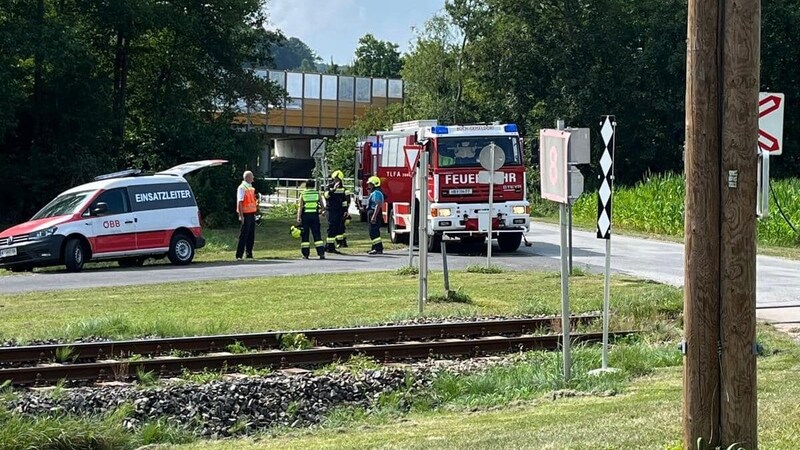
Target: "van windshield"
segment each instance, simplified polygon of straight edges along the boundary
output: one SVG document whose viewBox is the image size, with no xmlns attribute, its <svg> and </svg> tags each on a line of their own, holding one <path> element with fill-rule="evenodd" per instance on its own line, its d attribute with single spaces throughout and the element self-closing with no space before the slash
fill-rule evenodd
<svg viewBox="0 0 800 450">
<path fill-rule="evenodd" d="M 82 191 L 62 195 L 57 197 L 48 204 L 33 216 L 31 220 L 35 220 L 72 214 L 76 213 L 88 197 L 96 191 Z"/>
<path fill-rule="evenodd" d="M 519 165 L 522 161 L 522 157 L 517 137 L 509 136 L 463 137 L 441 138 L 437 138 L 438 162 L 438 167 L 480 167 L 479 157 L 481 151 L 484 147 L 494 144 L 499 147 L 505 154 L 505 165 Z"/>
</svg>

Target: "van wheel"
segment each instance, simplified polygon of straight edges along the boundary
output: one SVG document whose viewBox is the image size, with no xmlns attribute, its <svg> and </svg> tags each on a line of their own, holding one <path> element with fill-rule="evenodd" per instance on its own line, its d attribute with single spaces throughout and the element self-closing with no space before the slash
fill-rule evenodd
<svg viewBox="0 0 800 450">
<path fill-rule="evenodd" d="M 168 255 L 170 262 L 175 265 L 184 265 L 188 264 L 192 261 L 195 254 L 194 241 L 184 233 L 174 234 L 171 240 Z"/>
<path fill-rule="evenodd" d="M 80 240 L 73 238 L 66 241 L 64 252 L 64 264 L 69 272 L 77 272 L 81 271 L 85 262 L 86 250 L 84 246 Z"/>
<path fill-rule="evenodd" d="M 143 265 L 146 259 L 145 257 L 132 257 L 128 258 L 124 258 L 119 260 L 118 261 L 119 266 L 125 268 L 135 267 L 139 267 Z"/>
</svg>

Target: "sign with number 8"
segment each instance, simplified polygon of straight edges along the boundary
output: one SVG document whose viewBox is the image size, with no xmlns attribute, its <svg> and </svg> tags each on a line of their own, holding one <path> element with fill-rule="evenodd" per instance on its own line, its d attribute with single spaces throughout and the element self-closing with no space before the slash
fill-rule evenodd
<svg viewBox="0 0 800 450">
<path fill-rule="evenodd" d="M 540 146 L 541 194 L 542 198 L 561 203 L 568 203 L 568 143 L 570 134 L 564 131 L 548 129 L 544 129 L 540 131 Z"/>
</svg>

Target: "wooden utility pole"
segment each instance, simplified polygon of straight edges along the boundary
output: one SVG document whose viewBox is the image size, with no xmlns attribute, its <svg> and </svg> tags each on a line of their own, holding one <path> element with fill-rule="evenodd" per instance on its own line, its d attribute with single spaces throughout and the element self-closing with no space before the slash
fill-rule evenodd
<svg viewBox="0 0 800 450">
<path fill-rule="evenodd" d="M 689 0 L 687 47 L 686 134 L 685 270 L 684 305 L 685 344 L 683 432 L 684 449 L 696 449 L 699 437 L 712 448 L 738 443 L 749 450 L 757 449 L 757 413 L 755 335 L 756 250 L 755 245 L 757 173 L 758 100 L 760 59 L 760 0 Z"/>
</svg>

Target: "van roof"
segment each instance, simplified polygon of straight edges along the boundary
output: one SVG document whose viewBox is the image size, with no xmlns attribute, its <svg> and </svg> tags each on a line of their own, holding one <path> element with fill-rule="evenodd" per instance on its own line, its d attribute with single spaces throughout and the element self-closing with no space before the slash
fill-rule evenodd
<svg viewBox="0 0 800 450">
<path fill-rule="evenodd" d="M 65 194 L 90 190 L 104 190 L 121 187 L 151 184 L 185 183 L 187 182 L 183 177 L 171 175 L 160 175 L 159 174 L 142 176 L 115 178 L 91 182 L 74 187 L 62 193 Z"/>
<path fill-rule="evenodd" d="M 129 170 L 103 175 L 102 179 L 75 187 L 63 192 L 65 194 L 90 190 L 110 189 L 112 188 L 153 184 L 179 183 L 181 182 L 186 183 L 184 176 L 187 174 L 202 168 L 217 166 L 227 163 L 227 160 L 216 159 L 184 163 L 154 174 L 144 175 L 138 175 L 137 171 Z"/>
</svg>

